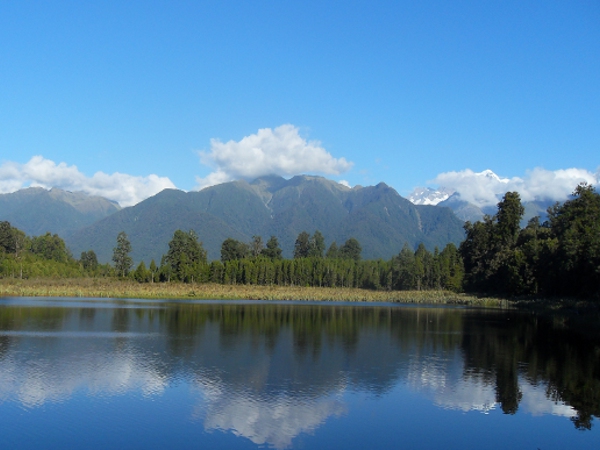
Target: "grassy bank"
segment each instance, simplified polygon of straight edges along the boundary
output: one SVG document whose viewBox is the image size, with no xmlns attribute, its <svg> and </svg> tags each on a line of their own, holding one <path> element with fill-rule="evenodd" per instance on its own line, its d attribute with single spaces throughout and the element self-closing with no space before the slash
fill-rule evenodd
<svg viewBox="0 0 600 450">
<path fill-rule="evenodd" d="M 356 301 L 431 304 L 453 304 L 495 307 L 508 306 L 508 302 L 504 300 L 476 297 L 444 291 L 375 291 L 360 289 L 340 288 L 292 287 L 202 284 L 162 283 L 149 283 L 141 284 L 137 282 L 105 278 L 77 278 L 75 279 L 33 279 L 29 280 L 7 279 L 0 280 L 0 296 L 47 297 L 135 298 L 195 299 L 236 300 L 304 300 L 327 301 Z"/>
</svg>

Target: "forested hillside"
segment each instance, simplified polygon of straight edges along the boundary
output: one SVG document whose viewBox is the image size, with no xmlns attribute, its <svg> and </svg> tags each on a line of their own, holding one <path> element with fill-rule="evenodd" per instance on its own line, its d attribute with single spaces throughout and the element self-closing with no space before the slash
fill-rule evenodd
<svg viewBox="0 0 600 450">
<path fill-rule="evenodd" d="M 66 235 L 66 241 L 75 254 L 93 247 L 102 262 L 109 262 L 115 237 L 119 231 L 126 231 L 133 246 L 132 256 L 135 262 L 157 260 L 166 252 L 168 243 L 175 230 L 194 230 L 207 252 L 209 260 L 219 259 L 221 242 L 228 237 L 248 242 L 257 234 L 266 240 L 270 235 L 278 236 L 284 257 L 291 257 L 296 236 L 303 231 L 314 233 L 317 229 L 324 235 L 328 245 L 334 241 L 340 244 L 353 236 L 362 243 L 364 258 L 388 258 L 398 253 L 406 242 L 414 249 L 422 242 L 430 252 L 436 247 L 442 248 L 449 242 L 458 245 L 464 237 L 463 224 L 449 209 L 432 206 L 415 206 L 383 182 L 375 186 L 350 188 L 321 177 L 299 176 L 286 180 L 280 177 L 271 176 L 257 179 L 251 183 L 237 181 L 214 186 L 198 192 L 164 191 L 132 207 L 127 208 L 77 232 Z"/>
</svg>

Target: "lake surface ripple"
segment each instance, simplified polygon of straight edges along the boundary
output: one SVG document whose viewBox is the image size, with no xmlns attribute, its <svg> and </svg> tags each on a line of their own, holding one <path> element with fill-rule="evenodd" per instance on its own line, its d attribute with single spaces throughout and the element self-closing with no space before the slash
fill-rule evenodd
<svg viewBox="0 0 600 450">
<path fill-rule="evenodd" d="M 354 305 L 321 303 L 214 302 L 76 299 L 0 298 L 0 448 L 20 448 L 318 448 L 600 448 L 600 339 L 568 328 L 562 322 L 527 313 L 460 308 L 429 308 L 392 305 Z"/>
</svg>

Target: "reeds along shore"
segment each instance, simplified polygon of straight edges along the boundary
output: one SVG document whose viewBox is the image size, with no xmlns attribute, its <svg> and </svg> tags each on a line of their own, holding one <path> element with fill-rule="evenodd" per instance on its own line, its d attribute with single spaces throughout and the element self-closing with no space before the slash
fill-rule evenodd
<svg viewBox="0 0 600 450">
<path fill-rule="evenodd" d="M 141 284 L 136 282 L 112 279 L 78 278 L 74 279 L 30 279 L 24 280 L 0 279 L 0 296 L 39 297 L 65 297 L 174 299 L 239 300 L 268 300 L 281 301 L 285 300 L 308 301 L 348 301 L 435 304 L 454 304 L 493 307 L 506 307 L 509 303 L 504 300 L 478 297 L 444 291 L 375 291 L 352 288 L 329 288 L 286 286 L 225 285 L 215 284 L 154 283 Z"/>
</svg>

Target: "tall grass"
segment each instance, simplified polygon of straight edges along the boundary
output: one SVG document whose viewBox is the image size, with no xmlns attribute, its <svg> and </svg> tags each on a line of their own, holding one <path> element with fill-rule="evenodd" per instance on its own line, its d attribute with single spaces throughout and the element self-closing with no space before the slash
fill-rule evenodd
<svg viewBox="0 0 600 450">
<path fill-rule="evenodd" d="M 347 288 L 292 287 L 272 286 L 201 284 L 167 283 L 138 283 L 133 281 L 105 278 L 77 278 L 73 279 L 0 279 L 0 296 L 45 297 L 131 298 L 165 299 L 264 300 L 281 301 L 285 300 L 306 301 L 385 302 L 431 304 L 452 304 L 497 307 L 509 306 L 505 300 L 483 298 L 443 291 L 374 291 L 362 289 Z"/>
</svg>

